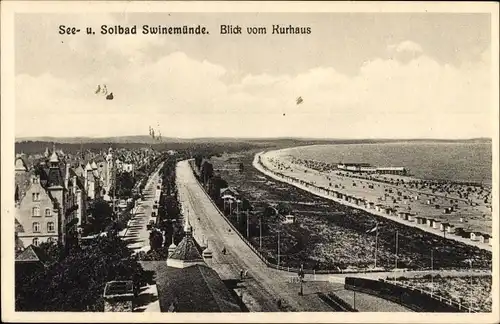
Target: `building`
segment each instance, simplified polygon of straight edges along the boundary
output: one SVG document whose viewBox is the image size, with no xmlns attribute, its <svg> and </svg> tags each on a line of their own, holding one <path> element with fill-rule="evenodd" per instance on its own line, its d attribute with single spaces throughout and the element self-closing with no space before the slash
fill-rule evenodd
<svg viewBox="0 0 500 324">
<path fill-rule="evenodd" d="M 31 181 L 30 185 L 25 194 L 20 200 L 16 209 L 16 218 L 20 226 L 23 230 L 17 233 L 19 239 L 25 247 L 31 245 L 37 246 L 43 242 L 58 241 L 59 215 L 59 211 L 55 204 L 56 200 L 54 196 L 58 190 L 47 190 L 41 185 L 39 176 L 33 175 Z"/>
<path fill-rule="evenodd" d="M 417 216 L 415 217 L 417 224 L 424 225 L 427 223 L 427 219 L 425 217 Z"/>
<path fill-rule="evenodd" d="M 30 276 L 35 273 L 44 269 L 49 263 L 49 258 L 45 255 L 41 249 L 33 245 L 29 245 L 28 247 L 15 256 L 15 273 L 16 277 L 21 277 Z"/>
<path fill-rule="evenodd" d="M 17 221 L 16 232 L 19 245 L 28 246 L 32 244 L 36 246 L 43 242 L 60 241 L 64 244 L 69 233 L 76 229 L 76 225 L 86 218 L 86 205 L 84 189 L 82 183 L 78 181 L 76 174 L 70 170 L 70 164 L 60 160 L 55 147 L 48 160 L 44 160 L 36 169 L 31 171 L 21 170 L 21 163 L 16 160 L 16 188 L 15 201 L 16 205 L 15 216 Z"/>
<path fill-rule="evenodd" d="M 488 234 L 481 234 L 478 238 L 480 243 L 489 243 L 490 239 L 490 235 Z"/>
<path fill-rule="evenodd" d="M 230 196 L 236 199 L 239 197 L 239 193 L 235 188 L 229 187 L 228 188 L 224 188 L 220 189 L 220 196 L 222 197 L 226 196 Z"/>
<path fill-rule="evenodd" d="M 216 312 L 241 312 L 241 304 L 231 294 L 216 272 L 207 265 L 206 260 L 202 257 L 203 252 L 201 247 L 195 240 L 192 234 L 192 228 L 188 221 L 185 227 L 185 235 L 181 242 L 176 246 L 173 243 L 169 248 L 169 256 L 166 263 L 160 265 L 157 269 L 157 285 L 159 298 L 160 308 L 162 312 L 197 312 L 201 313 Z M 211 253 L 204 253 L 206 257 L 211 257 Z"/>
<path fill-rule="evenodd" d="M 284 223 L 287 224 L 291 224 L 295 223 L 296 217 L 293 215 L 286 215 L 285 218 Z"/>
<path fill-rule="evenodd" d="M 448 232 L 448 228 L 452 225 L 450 223 L 444 222 L 440 224 L 440 231 L 444 232 Z"/>
<path fill-rule="evenodd" d="M 475 241 L 479 241 L 479 240 L 482 235 L 482 233 L 478 232 L 470 232 L 470 240 Z"/>
<path fill-rule="evenodd" d="M 367 173 L 374 174 L 372 173 L 382 174 L 405 175 L 407 175 L 407 170 L 403 167 L 374 167 L 369 164 L 365 163 L 341 163 L 337 165 L 337 169 L 351 172 L 362 173 Z"/>
</svg>

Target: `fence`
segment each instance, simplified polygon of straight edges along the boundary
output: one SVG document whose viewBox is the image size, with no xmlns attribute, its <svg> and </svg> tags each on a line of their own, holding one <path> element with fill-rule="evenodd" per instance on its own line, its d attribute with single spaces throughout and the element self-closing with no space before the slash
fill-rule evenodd
<svg viewBox="0 0 500 324">
<path fill-rule="evenodd" d="M 336 311 L 339 312 L 357 312 L 357 310 L 343 300 L 337 296 L 331 293 L 325 294 L 321 292 L 319 294 L 318 292 L 318 297 L 326 303 Z"/>
<path fill-rule="evenodd" d="M 345 289 L 362 292 L 382 298 L 397 303 L 417 312 L 474 312 L 474 311 L 451 300 L 440 297 L 436 298 L 436 296 L 431 294 L 424 290 L 413 287 L 400 285 L 389 282 L 382 279 L 378 280 L 372 280 L 363 278 L 351 277 L 346 277 L 345 282 Z"/>
<path fill-rule="evenodd" d="M 458 301 L 453 300 L 439 295 L 422 288 L 414 286 L 410 284 L 402 282 L 394 281 L 390 281 L 381 279 L 380 281 L 384 282 L 405 288 L 415 291 L 418 291 L 431 297 L 435 299 L 439 300 L 439 302 L 445 303 L 458 309 L 462 312 L 476 312 L 476 311 L 469 307 L 463 305 Z"/>
</svg>

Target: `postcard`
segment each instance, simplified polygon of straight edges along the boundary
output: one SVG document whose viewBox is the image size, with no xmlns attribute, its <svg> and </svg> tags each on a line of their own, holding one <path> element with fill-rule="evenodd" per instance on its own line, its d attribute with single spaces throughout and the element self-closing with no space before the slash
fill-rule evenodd
<svg viewBox="0 0 500 324">
<path fill-rule="evenodd" d="M 499 19 L 497 2 L 280 2 L 8 1 L 2 3 L 2 319 L 11 322 L 209 322 L 490 323 L 499 322 L 498 255 Z"/>
</svg>

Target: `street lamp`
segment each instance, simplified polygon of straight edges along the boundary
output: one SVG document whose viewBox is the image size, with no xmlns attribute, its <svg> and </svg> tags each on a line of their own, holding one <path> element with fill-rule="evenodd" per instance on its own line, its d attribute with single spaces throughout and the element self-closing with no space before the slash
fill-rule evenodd
<svg viewBox="0 0 500 324">
<path fill-rule="evenodd" d="M 278 234 L 278 241 L 277 252 L 278 252 L 277 254 L 277 258 L 278 268 L 279 270 L 280 262 L 280 232 L 279 228 L 277 232 Z"/>
<path fill-rule="evenodd" d="M 469 293 L 470 291 L 469 300 L 469 313 L 471 312 L 472 308 L 472 292 L 473 288 L 472 277 L 472 259 L 469 259 L 470 269 L 470 286 Z"/>
<path fill-rule="evenodd" d="M 298 294 L 299 296 L 303 296 L 303 280 L 305 276 L 303 269 L 303 264 L 301 264 L 301 267 L 298 273 L 298 275 L 300 283 L 300 290 Z"/>
</svg>

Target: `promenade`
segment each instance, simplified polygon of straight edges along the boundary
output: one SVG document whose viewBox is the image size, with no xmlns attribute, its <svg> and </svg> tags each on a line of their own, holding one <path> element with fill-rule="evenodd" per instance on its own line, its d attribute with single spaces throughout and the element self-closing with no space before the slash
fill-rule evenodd
<svg viewBox="0 0 500 324">
<path fill-rule="evenodd" d="M 426 225 L 406 220 L 360 205 L 333 196 L 332 193 L 318 187 L 324 188 L 328 187 L 328 181 L 325 176 L 316 171 L 309 169 L 305 172 L 295 172 L 288 170 L 280 170 L 281 175 L 279 175 L 269 160 L 277 157 L 270 152 L 261 152 L 255 155 L 253 162 L 254 167 L 264 174 L 272 178 L 289 184 L 318 196 L 334 201 L 343 205 L 364 211 L 377 216 L 383 217 L 402 224 L 420 229 L 438 236 L 443 236 L 443 232 L 438 229 L 432 228 Z M 487 243 L 481 243 L 477 241 L 471 241 L 470 239 L 447 233 L 446 238 L 452 240 L 474 246 L 487 251 L 492 251 L 492 247 Z M 334 189 L 338 192 L 342 192 L 342 189 Z M 308 169 L 304 167 L 302 169 Z"/>
</svg>

